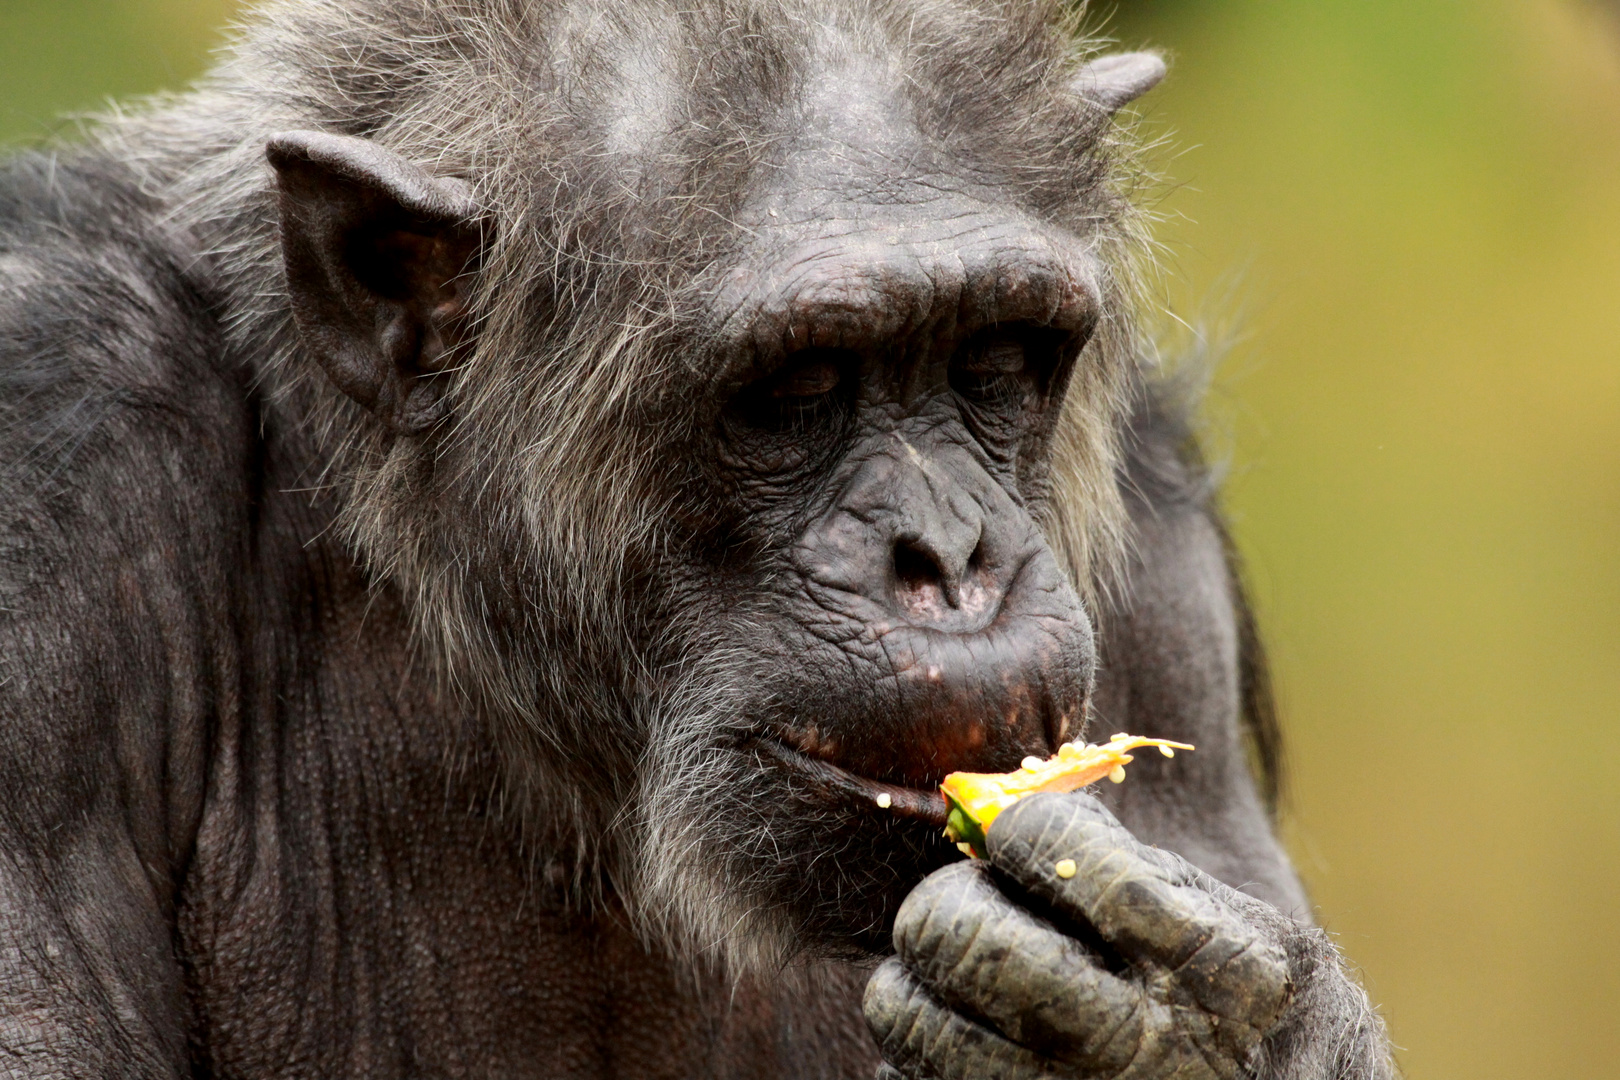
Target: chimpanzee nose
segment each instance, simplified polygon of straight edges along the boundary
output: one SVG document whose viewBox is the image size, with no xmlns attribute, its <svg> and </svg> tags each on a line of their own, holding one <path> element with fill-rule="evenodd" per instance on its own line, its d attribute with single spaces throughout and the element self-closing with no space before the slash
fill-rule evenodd
<svg viewBox="0 0 1620 1080">
<path fill-rule="evenodd" d="M 1025 549 L 1042 543 L 1027 515 L 1018 510 L 1004 490 L 959 446 L 934 447 L 924 454 L 899 434 L 890 434 L 878 450 L 866 456 L 823 521 L 809 530 L 798 562 L 817 585 L 857 596 L 883 610 L 895 623 L 962 635 L 978 631 L 993 622 L 1024 559 Z"/>
<path fill-rule="evenodd" d="M 895 607 L 911 624 L 962 632 L 974 630 L 992 618 L 1004 589 L 998 587 L 986 564 L 982 543 L 983 523 L 976 514 L 966 517 L 939 512 L 939 507 L 926 504 L 901 517 L 921 518 L 921 524 L 903 524 L 893 541 L 891 594 Z"/>
</svg>

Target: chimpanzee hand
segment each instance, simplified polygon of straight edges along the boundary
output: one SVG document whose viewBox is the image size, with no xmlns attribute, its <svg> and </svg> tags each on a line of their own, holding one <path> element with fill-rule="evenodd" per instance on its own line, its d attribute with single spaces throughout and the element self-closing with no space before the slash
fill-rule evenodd
<svg viewBox="0 0 1620 1080">
<path fill-rule="evenodd" d="M 893 936 L 898 953 L 875 972 L 865 993 L 865 1013 L 888 1063 L 879 1076 L 958 1080 L 1064 1077 L 1128 1080 L 1255 1077 L 1382 1077 L 1391 1075 L 1378 1019 L 1343 972 L 1325 935 L 1213 880 L 1175 855 L 1141 844 L 1091 795 L 1032 796 L 1000 814 L 987 835 L 988 862 L 960 862 L 932 874 L 911 893 L 899 911 Z"/>
</svg>

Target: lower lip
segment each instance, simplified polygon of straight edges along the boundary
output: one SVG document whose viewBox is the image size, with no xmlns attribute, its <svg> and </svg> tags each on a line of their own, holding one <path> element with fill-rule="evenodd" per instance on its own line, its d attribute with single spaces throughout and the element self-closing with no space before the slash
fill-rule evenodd
<svg viewBox="0 0 1620 1080">
<path fill-rule="evenodd" d="M 805 754 L 773 739 L 762 739 L 757 744 L 760 748 L 785 764 L 813 775 L 835 789 L 880 808 L 880 797 L 887 795 L 890 803 L 885 812 L 943 828 L 946 822 L 946 809 L 943 797 L 937 790 L 929 791 L 881 782 L 851 772 L 824 760 Z"/>
</svg>

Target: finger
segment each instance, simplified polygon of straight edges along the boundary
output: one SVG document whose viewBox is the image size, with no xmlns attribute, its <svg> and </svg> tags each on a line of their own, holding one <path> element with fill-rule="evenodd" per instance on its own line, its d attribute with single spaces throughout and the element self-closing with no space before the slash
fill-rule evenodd
<svg viewBox="0 0 1620 1080">
<path fill-rule="evenodd" d="M 957 1014 L 938 1000 L 894 957 L 881 964 L 867 983 L 863 1004 L 867 1021 L 886 1061 L 904 1076 L 929 1080 L 1038 1080 L 1062 1076 L 1048 1061 L 970 1019 Z"/>
<path fill-rule="evenodd" d="M 1172 1034 L 1170 1008 L 1149 998 L 1143 985 L 1108 973 L 1082 945 L 1002 895 L 982 863 L 962 861 L 934 873 L 911 892 L 897 914 L 894 941 L 904 966 L 946 1004 L 983 1018 L 1016 1043 L 1065 1060 L 1082 1062 L 1108 1076 L 1138 1059 L 1160 1059 Z"/>
<path fill-rule="evenodd" d="M 1198 1005 L 1222 1017 L 1268 1031 L 1281 1014 L 1289 993 L 1286 955 L 1213 895 L 1188 884 L 1190 876 L 1179 871 L 1176 862 L 1142 844 L 1090 795 L 1048 795 L 1030 796 L 999 814 L 986 837 L 989 861 L 1058 909 L 1085 920 L 1131 961 L 1161 966 L 1174 974 L 1174 985 L 1191 995 Z"/>
</svg>

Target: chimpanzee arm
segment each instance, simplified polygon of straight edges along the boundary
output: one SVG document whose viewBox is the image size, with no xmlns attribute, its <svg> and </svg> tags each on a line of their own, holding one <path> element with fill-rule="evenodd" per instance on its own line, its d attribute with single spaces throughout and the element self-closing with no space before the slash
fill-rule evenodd
<svg viewBox="0 0 1620 1080">
<path fill-rule="evenodd" d="M 233 534 L 210 504 L 234 475 L 222 426 L 243 409 L 223 394 L 204 306 L 140 220 L 139 200 L 87 170 L 35 157 L 0 169 L 0 1075 L 23 1077 L 170 1077 L 189 1074 L 189 1022 L 173 915 L 203 793 L 207 731 L 223 700 L 214 687 L 230 665 L 225 607 Z"/>
<path fill-rule="evenodd" d="M 1130 583 L 1102 622 L 1105 664 L 1092 737 L 1125 731 L 1193 742 L 1199 749 L 1170 761 L 1140 753 L 1126 784 L 1099 793 L 1033 797 L 1002 813 L 989 832 L 989 863 L 959 863 L 934 874 L 909 896 L 896 921 L 897 956 L 880 968 L 867 990 L 867 1012 L 888 1060 L 906 1077 L 1099 1077 L 1145 1080 L 1168 1077 L 1382 1080 L 1393 1075 L 1384 1028 L 1323 932 L 1311 925 L 1299 885 L 1273 834 L 1250 772 L 1241 726 L 1242 709 L 1263 707 L 1263 688 L 1244 681 L 1264 677 L 1243 624 L 1244 614 L 1221 532 L 1173 426 L 1150 414 L 1137 418 L 1127 479 L 1135 528 Z"/>
<path fill-rule="evenodd" d="M 128 766 L 162 768 L 163 736 L 142 721 L 162 716 L 152 697 L 153 680 L 123 669 L 110 628 L 140 641 L 146 631 L 110 611 L 104 577 L 81 569 L 69 582 L 25 584 L 15 563 L 7 564 L 0 621 L 0 884 L 0 1076 L 172 1077 L 184 1073 L 186 1054 L 183 985 L 172 936 L 172 886 L 163 836 L 154 835 L 161 802 Z M 50 554 L 51 542 L 18 527 L 14 517 L 0 537 L 10 556 L 36 562 Z"/>
<path fill-rule="evenodd" d="M 64 798 L 35 798 L 43 789 L 88 786 L 89 777 L 41 776 L 36 770 L 8 770 L 4 787 L 8 819 L 0 833 L 0 1074 L 17 1077 L 171 1077 L 186 1074 L 186 1048 L 182 983 L 167 922 L 150 889 L 146 871 L 116 818 L 84 790 Z M 55 756 L 37 743 L 19 746 L 12 716 L 6 716 L 5 758 L 13 763 L 18 755 Z M 43 786 L 30 794 L 16 790 L 24 782 Z M 33 803 L 19 811 L 18 800 Z"/>
<path fill-rule="evenodd" d="M 1107 674 L 1098 692 L 1099 727 L 1194 741 L 1199 751 L 1146 769 L 1132 768 L 1131 782 L 1097 792 L 1138 840 L 1175 853 L 1246 896 L 1238 896 L 1199 876 L 1206 888 L 1222 893 L 1289 953 L 1294 1000 L 1284 1018 L 1264 1039 L 1254 1066 L 1259 1077 L 1374 1077 L 1388 1074 L 1387 1038 L 1362 989 L 1344 973 L 1341 957 L 1326 935 L 1314 927 L 1305 893 L 1275 837 L 1254 781 L 1253 765 L 1274 785 L 1281 765 L 1265 663 L 1221 524 L 1210 504 L 1206 472 L 1187 456 L 1186 435 L 1173 414 L 1151 407 L 1136 419 L 1129 474 L 1135 543 L 1130 586 L 1106 622 Z"/>
<path fill-rule="evenodd" d="M 1281 765 L 1265 662 L 1220 520 L 1213 508 L 1208 474 L 1196 457 L 1179 410 L 1147 396 L 1127 431 L 1127 465 L 1122 484 L 1131 516 L 1130 551 L 1123 582 L 1115 587 L 1098 623 L 1102 660 L 1089 737 L 1096 740 L 1119 730 L 1192 743 L 1198 750 L 1167 762 L 1154 753 L 1139 755 L 1125 785 L 1103 784 L 1097 795 L 1141 841 L 1175 851 L 1216 878 L 1256 895 L 1288 913 L 1309 920 L 1306 898 L 1291 865 L 1275 839 L 1255 774 L 1275 786 Z"/>
</svg>

